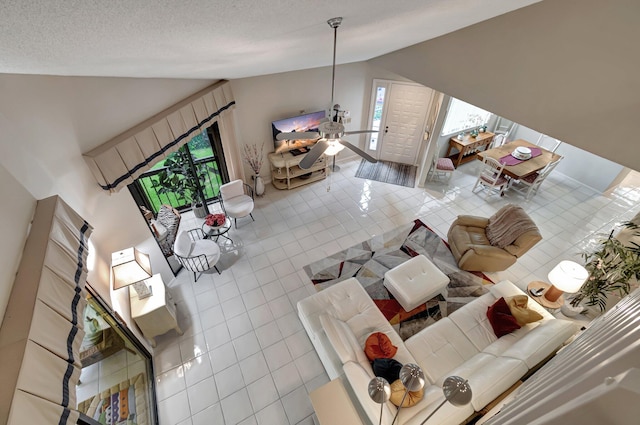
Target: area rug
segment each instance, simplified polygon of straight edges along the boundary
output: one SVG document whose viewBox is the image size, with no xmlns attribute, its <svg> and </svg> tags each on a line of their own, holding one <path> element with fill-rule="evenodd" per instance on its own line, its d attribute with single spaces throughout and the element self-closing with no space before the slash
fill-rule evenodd
<svg viewBox="0 0 640 425">
<path fill-rule="evenodd" d="M 418 218 L 412 223 L 402 226 L 311 264 L 303 267 L 318 291 L 354 276 L 360 282 L 381 311 L 398 332 L 403 340 L 480 296 L 488 292 L 487 286 L 493 283 L 487 276 L 478 272 L 472 273 L 459 269 L 447 243 L 446 243 Z M 446 296 L 439 295 L 413 310 L 407 313 L 383 285 L 384 273 L 394 267 L 422 253 L 451 280 L 446 289 Z"/>
<path fill-rule="evenodd" d="M 416 166 L 385 161 L 379 161 L 376 163 L 371 163 L 363 159 L 362 160 L 356 172 L 355 177 L 372 180 L 408 187 L 415 187 Z"/>
</svg>

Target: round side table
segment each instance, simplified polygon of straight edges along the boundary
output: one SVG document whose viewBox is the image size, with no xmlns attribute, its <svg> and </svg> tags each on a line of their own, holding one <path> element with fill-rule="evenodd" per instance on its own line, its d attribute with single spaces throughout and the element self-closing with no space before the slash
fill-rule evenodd
<svg viewBox="0 0 640 425">
<path fill-rule="evenodd" d="M 202 230 L 205 234 L 207 238 L 215 238 L 216 243 L 218 241 L 219 237 L 223 237 L 232 242 L 233 243 L 232 239 L 226 235 L 229 231 L 231 227 L 231 221 L 229 217 L 226 217 L 225 222 L 222 226 L 212 227 L 214 226 L 209 226 L 203 223 Z"/>
<path fill-rule="evenodd" d="M 548 283 L 541 281 L 531 281 L 527 286 L 527 290 L 528 294 L 542 306 L 548 309 L 560 309 L 564 302 L 564 297 L 560 296 L 557 300 L 553 302 L 548 300 L 544 297 L 545 294 L 552 285 Z M 543 292 L 538 296 L 533 295 L 531 291 L 532 291 L 542 288 Z"/>
</svg>

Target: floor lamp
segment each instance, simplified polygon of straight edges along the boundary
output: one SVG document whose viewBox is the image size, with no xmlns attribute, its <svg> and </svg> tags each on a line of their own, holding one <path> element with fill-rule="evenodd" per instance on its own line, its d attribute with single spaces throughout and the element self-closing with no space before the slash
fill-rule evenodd
<svg viewBox="0 0 640 425">
<path fill-rule="evenodd" d="M 405 388 L 405 392 L 391 424 L 392 425 L 395 423 L 399 413 L 409 392 L 413 392 L 421 390 L 425 384 L 425 377 L 423 372 L 418 365 L 411 363 L 406 363 L 401 369 L 398 377 Z"/>
<path fill-rule="evenodd" d="M 463 406 L 469 403 L 472 397 L 472 392 L 467 380 L 458 376 L 450 376 L 445 379 L 442 387 L 445 399 L 442 402 L 420 425 L 424 425 L 447 401 L 456 406 Z"/>
<path fill-rule="evenodd" d="M 383 424 L 382 423 L 383 409 L 384 404 L 389 400 L 391 392 L 390 386 L 387 380 L 381 377 L 377 377 L 372 379 L 369 383 L 368 388 L 368 393 L 371 399 L 375 402 L 381 404 L 380 410 L 380 414 L 379 425 Z"/>
</svg>

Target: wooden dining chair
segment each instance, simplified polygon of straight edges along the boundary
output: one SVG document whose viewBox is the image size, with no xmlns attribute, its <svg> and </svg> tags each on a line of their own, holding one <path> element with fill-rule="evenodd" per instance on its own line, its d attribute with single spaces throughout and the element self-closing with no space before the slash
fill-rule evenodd
<svg viewBox="0 0 640 425">
<path fill-rule="evenodd" d="M 509 132 L 502 134 L 496 134 L 493 138 L 492 142 L 491 143 L 487 149 L 489 149 L 496 148 L 501 146 L 507 142 L 507 138 L 509 134 Z"/>
<path fill-rule="evenodd" d="M 436 151 L 433 156 L 431 166 L 429 170 L 427 180 L 430 180 L 437 176 L 445 175 L 448 176 L 448 182 L 450 180 L 452 175 L 455 170 L 455 167 L 452 160 L 448 157 L 440 158 L 438 156 L 438 151 Z"/>
<path fill-rule="evenodd" d="M 562 142 L 559 140 L 549 136 L 541 134 L 535 144 L 538 146 L 543 148 L 549 151 L 554 153 Z"/>
<path fill-rule="evenodd" d="M 531 175 L 518 180 L 512 180 L 509 185 L 509 188 L 521 194 L 525 197 L 525 200 L 530 200 L 537 192 L 543 182 L 563 158 L 562 156 L 555 161 L 548 164 L 541 170 Z"/>
<path fill-rule="evenodd" d="M 483 160 L 483 164 L 477 180 L 471 191 L 475 193 L 476 188 L 480 186 L 481 188 L 486 189 L 485 200 L 495 190 L 499 191 L 500 196 L 504 196 L 504 192 L 510 182 L 502 173 L 506 164 L 502 164 L 497 160 L 486 156 Z"/>
</svg>

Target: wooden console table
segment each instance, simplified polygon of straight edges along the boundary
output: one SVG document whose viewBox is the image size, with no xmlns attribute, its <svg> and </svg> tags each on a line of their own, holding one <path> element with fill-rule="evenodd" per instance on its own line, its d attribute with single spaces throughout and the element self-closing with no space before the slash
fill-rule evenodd
<svg viewBox="0 0 640 425">
<path fill-rule="evenodd" d="M 301 169 L 298 165 L 307 154 L 302 154 L 295 156 L 288 151 L 283 153 L 270 153 L 268 157 L 271 167 L 270 169 L 273 186 L 279 189 L 290 189 L 319 180 L 324 179 L 327 174 L 327 157 L 322 154 L 310 169 Z"/>
<path fill-rule="evenodd" d="M 456 168 L 461 164 L 474 160 L 476 157 L 475 153 L 480 150 L 486 150 L 493 140 L 494 133 L 488 132 L 484 132 L 475 137 L 471 137 L 470 135 L 465 135 L 463 140 L 458 140 L 457 137 L 451 137 L 449 141 L 449 146 L 446 155 L 448 157 L 454 162 Z M 458 151 L 458 153 L 452 154 L 451 153 L 454 149 Z"/>
</svg>

